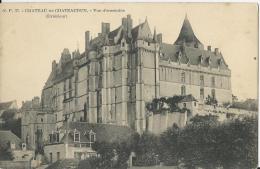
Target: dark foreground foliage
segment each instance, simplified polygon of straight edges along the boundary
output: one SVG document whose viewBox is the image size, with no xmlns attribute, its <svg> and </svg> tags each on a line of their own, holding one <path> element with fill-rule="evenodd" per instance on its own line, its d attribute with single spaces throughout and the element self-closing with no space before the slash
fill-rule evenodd
<svg viewBox="0 0 260 169">
<path fill-rule="evenodd" d="M 199 167 L 203 169 L 215 169 L 219 168 L 228 169 L 247 169 L 256 168 L 257 164 L 257 119 L 252 117 L 248 117 L 241 119 L 237 119 L 223 123 L 219 123 L 216 116 L 209 115 L 207 116 L 195 116 L 185 128 L 181 129 L 176 125 L 173 126 L 159 136 L 146 132 L 141 135 L 136 134 L 126 141 L 118 143 L 97 143 L 92 147 L 98 152 L 99 156 L 80 162 L 79 168 L 90 169 L 126 169 L 128 164 L 128 160 L 131 152 L 135 152 L 135 157 L 132 164 L 139 166 L 150 166 L 159 164 L 161 161 L 164 165 L 175 166 L 182 166 L 187 169 L 194 169 Z"/>
<path fill-rule="evenodd" d="M 220 167 L 226 169 L 247 169 L 256 168 L 257 164 L 257 119 L 252 117 L 247 117 L 241 120 L 237 119 L 225 123 L 219 124 L 214 116 L 202 117 L 197 116 L 193 119 L 191 124 L 188 124 L 185 128 L 181 130 L 174 126 L 161 135 L 161 147 L 160 160 L 166 164 L 174 164 L 177 162 L 184 164 L 187 169 L 191 169 L 199 167 L 207 169 L 214 169 Z"/>
</svg>

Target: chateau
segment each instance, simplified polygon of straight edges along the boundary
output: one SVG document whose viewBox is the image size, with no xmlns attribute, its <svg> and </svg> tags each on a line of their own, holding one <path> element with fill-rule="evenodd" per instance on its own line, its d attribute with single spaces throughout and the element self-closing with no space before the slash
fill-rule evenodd
<svg viewBox="0 0 260 169">
<path fill-rule="evenodd" d="M 185 18 L 177 40 L 171 44 L 164 43 L 162 34 L 157 34 L 155 29 L 151 31 L 147 19 L 142 23 L 133 28 L 133 21 L 130 15 L 126 17 L 122 18 L 122 23 L 116 30 L 110 30 L 110 23 L 101 23 L 101 31 L 96 38 L 90 38 L 90 31 L 85 31 L 85 50 L 82 54 L 77 50 L 71 53 L 67 48 L 62 51 L 60 61 L 52 61 L 52 69 L 43 89 L 41 97 L 41 105 L 42 109 L 52 113 L 55 118 L 56 128 L 60 128 L 63 124 L 65 116 L 70 121 L 83 121 L 91 123 L 101 123 L 128 126 L 139 132 L 144 131 L 146 126 L 146 104 L 154 98 L 165 97 L 176 95 L 186 95 L 191 94 L 200 104 L 204 103 L 205 98 L 209 95 L 217 99 L 219 104 L 231 101 L 232 97 L 231 86 L 231 71 L 226 63 L 222 54 L 217 47 L 213 51 L 209 45 L 205 48 L 195 35 L 187 16 Z"/>
</svg>

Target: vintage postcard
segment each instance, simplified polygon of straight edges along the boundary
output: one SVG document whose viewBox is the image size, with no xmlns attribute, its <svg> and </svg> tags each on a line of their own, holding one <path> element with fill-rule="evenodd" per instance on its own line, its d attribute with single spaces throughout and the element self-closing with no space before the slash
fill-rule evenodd
<svg viewBox="0 0 260 169">
<path fill-rule="evenodd" d="M 133 3 L 0 3 L 0 169 L 128 169 L 252 169 L 258 166 L 258 22 L 258 4 L 253 3 Z"/>
</svg>

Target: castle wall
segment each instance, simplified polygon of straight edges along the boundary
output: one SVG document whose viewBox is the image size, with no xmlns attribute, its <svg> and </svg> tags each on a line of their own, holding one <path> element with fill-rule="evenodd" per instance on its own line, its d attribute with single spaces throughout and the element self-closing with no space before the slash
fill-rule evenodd
<svg viewBox="0 0 260 169">
<path fill-rule="evenodd" d="M 185 94 L 192 94 L 197 100 L 202 101 L 209 95 L 212 96 L 212 89 L 214 89 L 216 98 L 219 103 L 230 102 L 232 98 L 230 79 L 230 75 L 228 72 L 224 72 L 216 70 L 211 70 L 211 73 L 206 69 L 195 66 L 180 65 L 167 63 L 168 64 L 162 62 L 160 66 L 160 96 L 167 96 L 180 95 L 182 94 L 181 90 L 182 86 L 185 86 Z M 203 87 L 204 91 L 204 98 L 201 98 L 200 91 Z M 201 76 L 204 76 L 202 81 Z"/>
</svg>

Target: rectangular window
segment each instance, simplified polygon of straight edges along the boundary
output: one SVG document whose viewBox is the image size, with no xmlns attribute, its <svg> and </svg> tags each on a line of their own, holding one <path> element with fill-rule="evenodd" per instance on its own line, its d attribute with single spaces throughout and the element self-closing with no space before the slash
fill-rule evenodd
<svg viewBox="0 0 260 169">
<path fill-rule="evenodd" d="M 70 77 L 69 82 L 69 98 L 73 97 L 72 96 L 72 79 Z"/>
<path fill-rule="evenodd" d="M 182 96 L 186 95 L 186 89 L 184 85 L 181 87 L 181 94 Z"/>
<path fill-rule="evenodd" d="M 64 82 L 64 89 L 63 87 L 64 91 L 63 89 L 64 95 L 64 101 L 66 98 L 66 79 Z"/>
<path fill-rule="evenodd" d="M 57 152 L 57 160 L 60 160 L 60 152 Z"/>
<path fill-rule="evenodd" d="M 200 77 L 200 85 L 203 86 L 204 86 L 204 76 L 202 74 Z"/>
<path fill-rule="evenodd" d="M 79 142 L 80 141 L 80 137 L 79 133 L 74 132 L 74 142 Z"/>
<path fill-rule="evenodd" d="M 181 82 L 184 83 L 185 83 L 185 72 L 182 72 L 181 75 Z"/>
<path fill-rule="evenodd" d="M 204 88 L 201 88 L 200 91 L 200 99 L 203 100 L 204 98 Z"/>
<path fill-rule="evenodd" d="M 211 81 L 212 83 L 212 87 L 215 87 L 215 77 L 212 77 Z"/>
<path fill-rule="evenodd" d="M 49 158 L 51 164 L 53 160 L 52 157 L 52 153 L 49 153 Z"/>
</svg>

